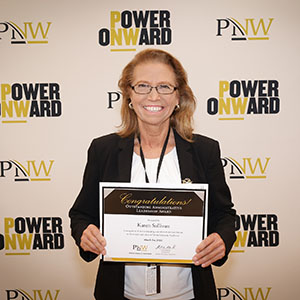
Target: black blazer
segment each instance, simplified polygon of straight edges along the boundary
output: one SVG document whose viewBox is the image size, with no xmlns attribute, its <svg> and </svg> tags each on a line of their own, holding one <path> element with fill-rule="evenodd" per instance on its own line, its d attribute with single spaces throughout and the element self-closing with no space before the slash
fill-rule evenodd
<svg viewBox="0 0 300 300">
<path fill-rule="evenodd" d="M 82 233 L 89 224 L 100 225 L 99 214 L 99 182 L 130 182 L 134 141 L 134 137 L 122 138 L 116 134 L 110 134 L 93 140 L 88 151 L 88 159 L 84 174 L 82 188 L 70 212 L 72 234 L 80 250 L 81 257 L 88 262 L 95 259 L 96 255 L 90 252 L 85 252 L 80 246 L 80 240 Z M 235 215 L 229 189 L 225 181 L 224 173 L 220 158 L 220 151 L 218 142 L 201 135 L 194 135 L 194 142 L 190 143 L 180 137 L 174 129 L 176 147 L 182 180 L 188 178 L 194 183 L 209 183 L 209 206 L 208 233 L 217 232 L 222 238 L 226 246 L 226 256 L 213 264 L 220 266 L 227 260 L 228 254 L 236 238 L 234 229 Z M 106 262 L 101 261 L 99 267 L 94 294 L 96 299 L 106 300 L 110 299 L 119 300 L 123 299 L 124 285 L 124 263 Z M 192 274 L 195 299 L 217 300 L 216 290 L 211 267 L 204 268 L 192 265 Z"/>
</svg>

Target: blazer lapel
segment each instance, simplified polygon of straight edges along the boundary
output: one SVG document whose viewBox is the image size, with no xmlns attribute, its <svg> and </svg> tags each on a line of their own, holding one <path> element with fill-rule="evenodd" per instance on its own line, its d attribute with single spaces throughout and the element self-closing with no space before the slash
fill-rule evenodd
<svg viewBox="0 0 300 300">
<path fill-rule="evenodd" d="M 175 141 L 181 175 L 182 183 L 206 183 L 206 178 L 205 173 L 202 165 L 197 158 L 195 153 L 194 144 L 187 141 L 181 138 L 179 134 L 174 130 Z"/>
<path fill-rule="evenodd" d="M 132 157 L 133 155 L 134 138 L 135 137 L 131 136 L 126 138 L 121 138 L 119 144 L 119 148 L 118 161 L 119 173 L 118 171 L 119 176 L 118 181 L 121 182 L 130 182 L 131 174 Z"/>
</svg>

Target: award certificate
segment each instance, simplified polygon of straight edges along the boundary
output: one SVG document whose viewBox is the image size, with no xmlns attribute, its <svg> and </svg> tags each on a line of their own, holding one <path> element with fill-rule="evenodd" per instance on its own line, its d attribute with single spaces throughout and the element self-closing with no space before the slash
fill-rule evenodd
<svg viewBox="0 0 300 300">
<path fill-rule="evenodd" d="M 102 258 L 106 261 L 123 262 L 168 263 L 181 263 L 186 264 L 193 263 L 192 258 L 194 256 L 196 247 L 207 235 L 208 184 L 186 184 L 174 185 L 145 183 L 141 185 L 128 183 L 122 183 L 100 182 L 100 207 L 101 231 L 107 242 L 106 250 L 107 254 Z"/>
</svg>

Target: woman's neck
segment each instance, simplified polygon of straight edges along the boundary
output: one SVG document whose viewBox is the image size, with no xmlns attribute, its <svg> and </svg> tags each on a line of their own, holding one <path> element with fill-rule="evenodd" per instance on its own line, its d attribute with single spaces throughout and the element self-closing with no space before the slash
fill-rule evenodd
<svg viewBox="0 0 300 300">
<path fill-rule="evenodd" d="M 166 126 L 161 127 L 153 126 L 140 126 L 140 138 L 143 151 L 145 158 L 157 158 L 159 157 L 168 133 L 169 128 L 169 124 Z M 168 142 L 166 150 L 166 154 L 173 149 L 175 145 L 175 141 L 173 132 L 171 129 Z M 135 147 L 134 151 L 139 155 L 140 153 L 139 149 L 140 145 L 137 139 L 135 141 Z"/>
</svg>

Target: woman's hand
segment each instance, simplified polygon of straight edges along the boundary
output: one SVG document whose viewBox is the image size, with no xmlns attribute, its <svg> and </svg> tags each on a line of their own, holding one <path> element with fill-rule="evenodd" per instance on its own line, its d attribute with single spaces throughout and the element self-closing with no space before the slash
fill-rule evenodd
<svg viewBox="0 0 300 300">
<path fill-rule="evenodd" d="M 105 255 L 106 253 L 105 247 L 106 245 L 106 241 L 99 229 L 95 225 L 91 224 L 83 231 L 81 238 L 81 242 L 80 245 L 83 250 L 92 252 L 98 255 L 101 254 Z"/>
<path fill-rule="evenodd" d="M 214 262 L 224 257 L 225 255 L 225 244 L 224 242 L 218 233 L 212 233 L 199 244 L 196 249 L 196 254 L 193 256 L 192 261 L 193 259 L 195 265 L 201 265 L 204 269 L 204 267 L 208 267 L 210 265 Z"/>
</svg>

